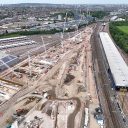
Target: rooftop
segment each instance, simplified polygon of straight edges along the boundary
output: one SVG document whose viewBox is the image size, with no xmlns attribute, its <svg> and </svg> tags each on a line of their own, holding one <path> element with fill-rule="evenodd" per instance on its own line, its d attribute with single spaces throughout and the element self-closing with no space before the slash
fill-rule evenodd
<svg viewBox="0 0 128 128">
<path fill-rule="evenodd" d="M 104 50 L 109 64 L 113 78 L 115 82 L 116 86 L 124 87 L 128 87 L 128 67 L 124 60 L 117 49 L 115 45 L 109 36 L 109 34 L 104 32 L 100 32 L 100 36 Z"/>
</svg>

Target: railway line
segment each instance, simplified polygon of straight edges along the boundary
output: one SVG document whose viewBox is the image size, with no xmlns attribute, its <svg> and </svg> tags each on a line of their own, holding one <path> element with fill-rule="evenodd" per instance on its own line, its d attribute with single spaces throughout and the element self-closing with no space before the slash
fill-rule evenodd
<svg viewBox="0 0 128 128">
<path fill-rule="evenodd" d="M 115 91 L 115 93 L 116 93 L 119 104 L 124 114 L 124 115 L 128 121 L 128 108 L 127 110 L 128 106 L 128 92 L 124 89 L 125 90 L 121 89 L 119 90 L 121 91 Z M 121 49 L 120 49 L 118 45 L 116 45 L 116 42 L 113 40 L 109 31 L 109 23 L 107 23 L 106 26 L 105 26 L 103 31 L 109 33 L 109 35 L 115 44 L 121 55 L 122 57 L 125 61 L 125 64 L 126 62 L 128 66 L 128 59 L 126 58 L 128 58 L 126 53 Z"/>
<path fill-rule="evenodd" d="M 112 84 L 109 78 L 106 68 L 106 63 L 104 59 L 103 60 L 104 56 L 102 53 L 102 50 L 98 35 L 101 26 L 100 23 L 98 23 L 95 29 L 91 39 L 93 51 L 93 57 L 94 67 L 95 75 L 97 86 L 98 91 L 99 95 L 99 97 L 103 111 L 105 116 L 105 120 L 106 128 L 127 128 L 127 126 L 123 119 L 121 112 L 119 109 L 116 98 L 114 91 L 110 88 L 112 87 L 111 84 Z M 98 70 L 96 66 L 96 65 L 98 65 Z"/>
</svg>

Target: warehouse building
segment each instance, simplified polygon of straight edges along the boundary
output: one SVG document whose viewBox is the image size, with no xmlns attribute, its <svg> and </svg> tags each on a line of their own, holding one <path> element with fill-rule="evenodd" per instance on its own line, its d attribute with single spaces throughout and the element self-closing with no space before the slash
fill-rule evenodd
<svg viewBox="0 0 128 128">
<path fill-rule="evenodd" d="M 14 65 L 19 62 L 19 58 L 15 56 L 7 54 L 4 52 L 0 51 L 0 72 L 3 71 L 3 70 L 8 68 L 8 65 L 10 67 Z"/>
<path fill-rule="evenodd" d="M 124 60 L 120 54 L 118 50 L 113 42 L 110 37 L 108 33 L 102 32 L 99 33 L 101 41 L 104 51 L 104 52 L 106 56 L 107 61 L 109 66 L 108 73 L 110 74 L 110 78 L 111 78 L 116 89 L 124 88 L 128 88 L 128 67 Z"/>
</svg>

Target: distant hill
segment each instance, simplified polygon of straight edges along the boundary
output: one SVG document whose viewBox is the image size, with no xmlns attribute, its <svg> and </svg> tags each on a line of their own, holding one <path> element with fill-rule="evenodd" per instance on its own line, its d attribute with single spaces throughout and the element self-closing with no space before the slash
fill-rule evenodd
<svg viewBox="0 0 128 128">
<path fill-rule="evenodd" d="M 73 6 L 71 5 L 60 4 L 56 4 L 42 3 L 21 3 L 17 4 L 6 4 L 2 6 L 16 7 L 60 7 L 63 6 L 61 7 L 68 6 Z"/>
</svg>

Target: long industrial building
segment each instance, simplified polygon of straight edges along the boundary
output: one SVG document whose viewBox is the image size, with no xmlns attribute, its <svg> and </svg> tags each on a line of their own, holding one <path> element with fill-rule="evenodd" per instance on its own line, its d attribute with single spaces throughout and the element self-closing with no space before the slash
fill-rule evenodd
<svg viewBox="0 0 128 128">
<path fill-rule="evenodd" d="M 101 41 L 104 51 L 104 52 L 106 56 L 106 58 L 108 62 L 109 68 L 108 72 L 110 75 L 114 85 L 116 89 L 124 88 L 128 88 L 128 67 L 121 55 L 113 42 L 108 33 L 104 32 L 101 32 L 99 33 Z"/>
<path fill-rule="evenodd" d="M 22 37 L 16 37 L 10 38 L 0 39 L 0 50 L 4 50 L 10 48 L 19 47 L 29 45 L 36 44 L 36 42 L 32 40 L 25 36 L 20 36 Z"/>
</svg>

